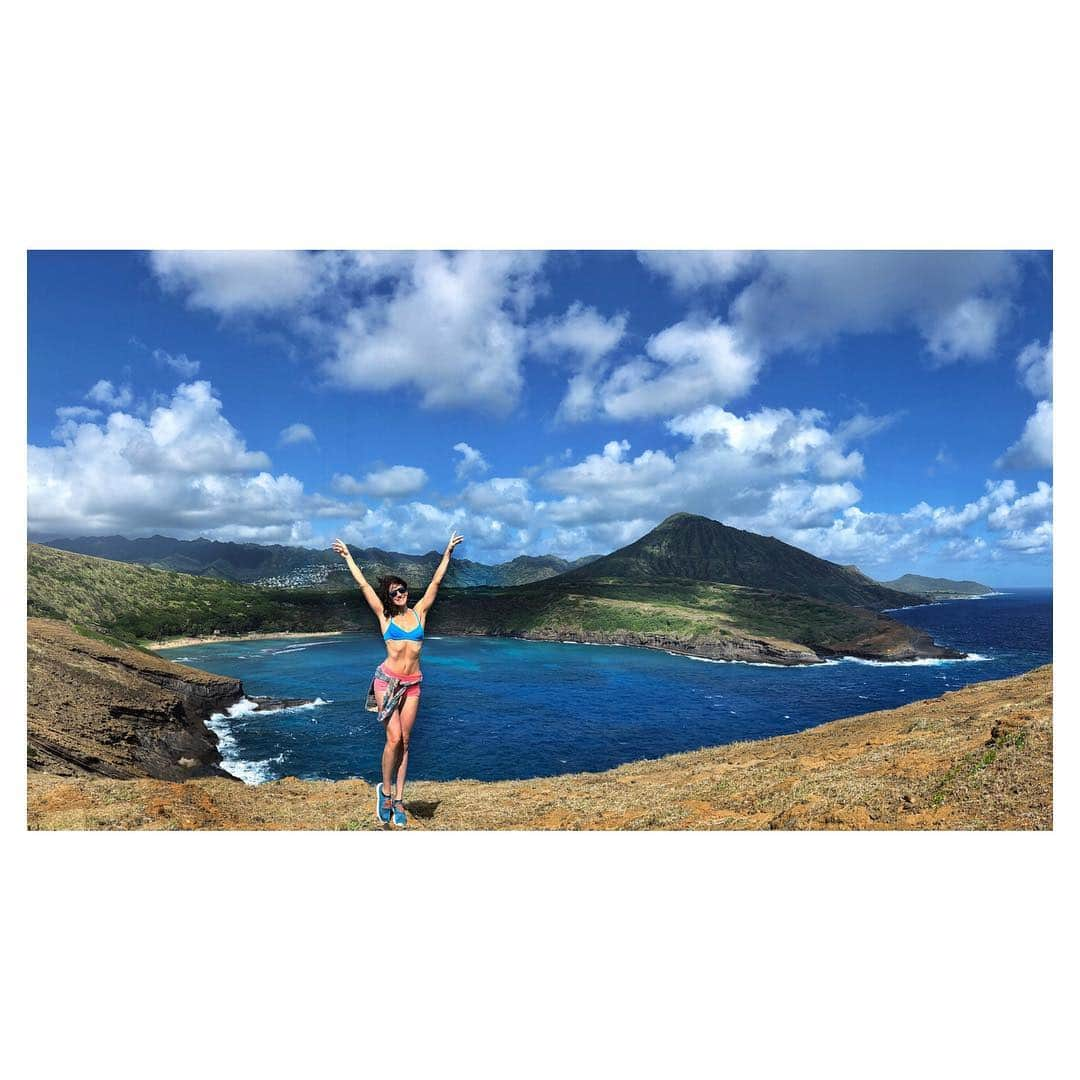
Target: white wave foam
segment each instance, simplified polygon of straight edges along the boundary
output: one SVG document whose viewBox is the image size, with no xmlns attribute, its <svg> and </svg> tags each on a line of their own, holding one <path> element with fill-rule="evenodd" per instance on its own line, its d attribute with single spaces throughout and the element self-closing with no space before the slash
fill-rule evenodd
<svg viewBox="0 0 1080 1080">
<path fill-rule="evenodd" d="M 333 699 L 324 699 L 317 697 L 313 701 L 293 706 L 271 709 L 264 709 L 259 711 L 266 713 L 288 713 L 302 711 L 309 711 L 321 706 L 333 703 Z"/>
<path fill-rule="evenodd" d="M 894 667 L 909 666 L 939 666 L 956 663 L 985 661 L 992 660 L 993 657 L 975 653 L 970 653 L 966 657 L 956 658 L 921 658 L 903 661 L 883 661 L 847 656 L 842 658 L 844 662 L 855 663 L 868 666 Z"/>
<path fill-rule="evenodd" d="M 225 713 L 213 713 L 206 722 L 206 726 L 218 736 L 218 749 L 222 759 L 219 767 L 250 785 L 257 785 L 275 779 L 273 765 L 284 763 L 286 752 L 263 760 L 249 760 L 241 757 L 236 739 L 230 727 L 228 720 L 263 712 L 279 713 L 314 709 L 319 706 L 332 703 L 331 699 L 317 698 L 313 701 L 302 705 L 279 709 L 259 710 L 256 702 L 245 697 L 227 709 Z"/>
<path fill-rule="evenodd" d="M 810 665 L 788 665 L 776 663 L 748 661 L 742 660 L 705 657 L 691 654 L 674 652 L 663 650 L 666 654 L 674 657 L 692 660 L 700 662 L 719 664 L 738 664 L 746 666 L 755 666 L 776 669 L 784 669 L 805 666 L 820 666 L 820 664 Z M 838 661 L 827 660 L 823 663 L 830 664 Z"/>
<path fill-rule="evenodd" d="M 244 696 L 236 703 L 228 707 L 225 713 L 214 714 L 213 718 L 233 718 L 252 713 L 258 710 L 258 703 Z"/>
<path fill-rule="evenodd" d="M 293 644 L 279 650 L 271 650 L 271 655 L 278 655 L 300 651 L 313 647 L 332 644 L 334 642 L 324 641 L 314 641 L 300 644 Z"/>
<path fill-rule="evenodd" d="M 631 646 L 624 643 L 609 642 L 611 643 L 567 640 L 560 640 L 560 643 L 596 647 L 639 647 L 637 646 Z M 538 640 L 541 644 L 544 639 L 520 639 L 523 640 Z"/>
<path fill-rule="evenodd" d="M 273 765 L 282 763 L 284 759 L 284 754 L 275 757 L 256 761 L 247 761 L 239 759 L 223 760 L 220 766 L 226 771 L 242 780 L 246 785 L 255 786 L 275 779 Z"/>
<path fill-rule="evenodd" d="M 225 713 L 213 713 L 206 723 L 208 728 L 218 736 L 218 749 L 222 757 L 221 768 L 240 779 L 246 784 L 257 785 L 273 778 L 271 765 L 283 761 L 284 755 L 259 761 L 246 760 L 240 757 L 237 742 L 227 722 L 228 718 Z M 247 699 L 243 700 L 228 709 L 229 716 L 245 715 L 253 710 L 249 707 L 255 704 Z"/>
</svg>

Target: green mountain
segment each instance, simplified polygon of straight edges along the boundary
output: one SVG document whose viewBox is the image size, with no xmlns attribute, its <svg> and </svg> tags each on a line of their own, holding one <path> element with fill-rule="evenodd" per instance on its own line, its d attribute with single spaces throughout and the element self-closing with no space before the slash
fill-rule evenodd
<svg viewBox="0 0 1080 1080">
<path fill-rule="evenodd" d="M 178 572 L 236 582 L 265 584 L 274 587 L 290 588 L 315 586 L 352 589 L 353 583 L 340 557 L 330 549 L 319 550 L 302 547 L 216 541 L 203 538 L 186 541 L 160 535 L 131 539 L 119 535 L 48 540 L 46 546 L 75 553 Z M 520 556 L 506 563 L 490 565 L 455 557 L 445 580 L 450 586 L 515 585 L 550 577 L 585 564 L 599 556 L 588 556 L 572 561 L 552 555 L 540 556 Z M 412 555 L 375 548 L 350 548 L 370 580 L 392 574 L 412 580 L 429 581 L 441 559 L 441 552 Z"/>
<path fill-rule="evenodd" d="M 829 656 L 846 655 L 893 660 L 963 655 L 934 644 L 928 635 L 882 615 L 873 609 L 919 603 L 919 597 L 883 587 L 855 570 L 823 560 L 774 539 L 731 528 L 701 516 L 676 513 L 629 546 L 556 577 L 516 587 L 444 591 L 427 622 L 434 633 L 492 635 L 649 646 L 716 659 L 762 660 L 775 663 L 807 663 Z"/>
<path fill-rule="evenodd" d="M 956 598 L 987 595 L 994 592 L 993 588 L 977 582 L 968 580 L 956 580 L 929 577 L 908 573 L 892 581 L 882 582 L 885 586 L 923 597 L 936 598 Z"/>
<path fill-rule="evenodd" d="M 672 578 L 724 583 L 793 594 L 825 601 L 880 610 L 919 602 L 918 596 L 876 583 L 856 570 L 824 560 L 774 538 L 736 529 L 702 516 L 680 513 L 672 515 L 638 540 L 606 556 L 560 575 L 555 581 L 566 583 L 605 582 L 646 582 Z"/>
</svg>

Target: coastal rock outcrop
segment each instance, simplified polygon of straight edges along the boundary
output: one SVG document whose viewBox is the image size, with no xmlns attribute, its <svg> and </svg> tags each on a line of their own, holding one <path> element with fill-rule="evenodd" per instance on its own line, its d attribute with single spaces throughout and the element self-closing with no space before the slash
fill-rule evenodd
<svg viewBox="0 0 1080 1080">
<path fill-rule="evenodd" d="M 608 632 L 564 630 L 555 632 L 529 631 L 520 636 L 529 640 L 545 640 L 653 648 L 672 653 L 719 660 L 765 663 L 787 666 L 819 663 L 821 658 L 812 650 L 796 643 L 734 635 L 692 639 L 656 633 L 630 632 Z"/>
<path fill-rule="evenodd" d="M 28 640 L 28 768 L 66 775 L 94 774 L 121 779 L 146 777 L 169 780 L 229 776 L 221 768 L 216 735 L 205 726 L 206 718 L 243 698 L 241 681 L 188 668 L 135 649 L 123 648 L 78 633 L 73 627 L 56 619 L 28 618 Z"/>
</svg>

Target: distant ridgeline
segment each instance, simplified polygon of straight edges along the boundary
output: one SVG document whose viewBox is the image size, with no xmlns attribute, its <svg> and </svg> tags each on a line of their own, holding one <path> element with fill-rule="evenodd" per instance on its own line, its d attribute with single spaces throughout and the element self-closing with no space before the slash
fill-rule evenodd
<svg viewBox="0 0 1080 1080">
<path fill-rule="evenodd" d="M 432 633 L 508 636 L 650 646 L 704 657 L 799 664 L 841 654 L 894 660 L 961 655 L 935 645 L 926 634 L 879 614 L 882 609 L 921 603 L 924 597 L 884 586 L 857 572 L 771 538 L 735 529 L 701 516 L 676 513 L 637 541 L 606 556 L 582 560 L 562 572 L 516 585 L 446 584 L 427 624 Z M 128 641 L 176 636 L 295 630 L 374 629 L 374 622 L 358 590 L 326 587 L 264 587 L 131 565 L 32 544 L 28 546 L 29 614 L 59 619 Z M 429 582 L 439 555 L 412 557 L 371 549 L 356 553 L 369 576 L 396 569 L 419 593 Z M 259 546 L 151 539 L 137 543 L 205 544 L 204 558 L 219 548 L 267 551 Z M 274 546 L 265 557 L 281 572 L 289 553 L 301 552 L 306 560 L 323 553 Z M 534 566 L 544 560 L 522 557 L 500 567 Z M 395 559 L 383 570 L 377 559 Z M 351 579 L 338 573 L 340 583 L 351 586 Z"/>
<path fill-rule="evenodd" d="M 320 550 L 301 547 L 215 541 L 205 539 L 183 540 L 157 535 L 146 538 L 129 539 L 122 536 L 88 537 L 43 541 L 46 546 L 66 551 L 187 574 L 279 588 L 350 588 L 354 585 L 341 558 L 331 549 Z M 513 585 L 547 578 L 600 557 L 592 554 L 573 561 L 551 555 L 519 557 L 494 566 L 455 557 L 445 580 L 448 585 L 464 587 L 483 585 Z M 411 581 L 429 581 L 443 554 L 435 551 L 419 556 L 373 548 L 349 548 L 370 581 L 391 573 Z"/>
<path fill-rule="evenodd" d="M 987 595 L 996 591 L 990 587 L 974 581 L 934 578 L 909 573 L 883 584 L 894 589 L 915 594 L 921 597 L 938 599 L 959 598 Z"/>
</svg>

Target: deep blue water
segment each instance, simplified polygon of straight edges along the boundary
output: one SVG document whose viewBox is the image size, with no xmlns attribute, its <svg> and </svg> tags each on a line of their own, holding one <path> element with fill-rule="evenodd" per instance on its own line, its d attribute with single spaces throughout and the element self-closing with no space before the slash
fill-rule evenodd
<svg viewBox="0 0 1080 1080">
<path fill-rule="evenodd" d="M 647 649 L 475 638 L 428 637 L 423 654 L 424 683 L 419 716 L 411 739 L 410 779 L 511 779 L 606 769 L 624 762 L 739 740 L 793 732 L 834 719 L 931 697 L 967 684 L 1017 674 L 1052 660 L 1052 591 L 1027 589 L 978 600 L 950 601 L 892 612 L 893 616 L 931 633 L 936 641 L 973 654 L 972 660 L 887 664 L 850 660 L 799 668 L 703 661 Z M 385 654 L 378 637 L 352 634 L 337 637 L 230 642 L 162 650 L 162 655 L 211 671 L 240 678 L 249 694 L 318 699 L 316 707 L 258 714 L 242 712 L 214 721 L 228 769 L 252 782 L 292 775 L 307 779 L 378 778 L 383 734 L 373 715 L 362 708 L 372 671 Z"/>
</svg>

